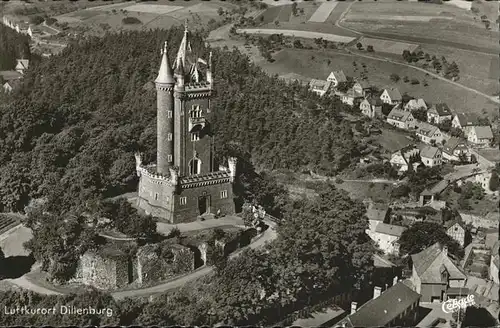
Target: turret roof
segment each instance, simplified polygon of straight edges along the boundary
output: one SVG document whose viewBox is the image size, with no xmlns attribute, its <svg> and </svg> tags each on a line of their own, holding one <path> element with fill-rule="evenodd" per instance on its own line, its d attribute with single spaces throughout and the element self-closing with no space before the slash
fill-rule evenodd
<svg viewBox="0 0 500 328">
<path fill-rule="evenodd" d="M 174 84 L 175 82 L 172 70 L 172 66 L 171 68 L 168 58 L 167 49 L 167 43 L 165 40 L 164 47 L 162 50 L 162 58 L 160 67 L 158 75 L 155 81 L 157 83 L 159 83 Z"/>
</svg>

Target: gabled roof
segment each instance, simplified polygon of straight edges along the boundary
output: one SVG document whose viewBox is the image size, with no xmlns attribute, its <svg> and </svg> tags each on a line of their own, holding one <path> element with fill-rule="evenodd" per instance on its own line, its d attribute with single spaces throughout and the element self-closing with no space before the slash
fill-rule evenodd
<svg viewBox="0 0 500 328">
<path fill-rule="evenodd" d="M 440 116 L 449 116 L 453 114 L 447 104 L 443 103 L 438 103 L 440 104 L 433 105 L 429 110 L 429 112 L 433 112 L 438 114 Z"/>
<path fill-rule="evenodd" d="M 470 113 L 460 113 L 456 115 L 456 116 L 462 128 L 463 127 L 468 126 L 479 125 L 479 118 L 476 114 Z"/>
<path fill-rule="evenodd" d="M 346 82 L 347 80 L 346 76 L 342 70 L 338 71 L 334 71 L 330 73 L 329 78 L 334 76 L 338 83 L 342 82 Z"/>
<path fill-rule="evenodd" d="M 455 149 L 458 148 L 458 147 L 467 149 L 466 142 L 463 140 L 457 137 L 451 137 L 446 143 L 443 148 L 443 152 L 444 151 L 449 154 L 452 154 Z"/>
<path fill-rule="evenodd" d="M 312 79 L 309 84 L 312 89 L 319 90 L 327 91 L 330 88 L 331 82 L 324 80 Z"/>
<path fill-rule="evenodd" d="M 373 263 L 375 267 L 385 267 L 383 268 L 392 267 L 396 267 L 396 265 L 388 260 L 376 254 L 374 254 L 373 258 L 374 262 Z"/>
<path fill-rule="evenodd" d="M 417 134 L 420 134 L 428 137 L 432 137 L 435 133 L 439 131 L 439 128 L 435 126 L 424 122 L 420 122 L 418 125 Z"/>
<path fill-rule="evenodd" d="M 389 119 L 396 120 L 401 122 L 405 122 L 408 118 L 412 116 L 411 112 L 407 111 L 403 111 L 399 109 L 395 108 L 393 108 L 387 117 Z"/>
<path fill-rule="evenodd" d="M 374 97 L 368 97 L 364 99 L 372 106 L 382 106 L 382 102 L 383 103 L 380 98 Z"/>
<path fill-rule="evenodd" d="M 475 133 L 478 139 L 491 139 L 493 138 L 493 134 L 491 129 L 490 126 L 473 126 L 472 129 Z"/>
<path fill-rule="evenodd" d="M 363 97 L 363 94 L 361 93 L 356 92 L 353 88 L 352 88 L 347 91 L 345 96 L 354 98 L 358 98 Z"/>
<path fill-rule="evenodd" d="M 375 227 L 375 232 L 393 236 L 400 237 L 402 234 L 406 229 L 405 227 L 394 225 L 382 223 L 380 223 Z"/>
<path fill-rule="evenodd" d="M 448 224 L 448 226 L 447 231 L 454 227 L 456 225 L 460 226 L 461 228 L 465 230 L 466 228 L 466 227 L 463 222 L 456 220 Z"/>
<path fill-rule="evenodd" d="M 28 69 L 29 65 L 29 60 L 25 59 L 17 59 L 17 62 L 16 69 Z"/>
<path fill-rule="evenodd" d="M 411 256 L 415 270 L 422 283 L 443 283 L 441 273 L 444 268 L 447 271 L 450 279 L 466 279 L 465 273 L 455 264 L 451 261 L 445 252 L 443 252 L 443 247 L 438 243 L 435 244 L 420 252 Z"/>
<path fill-rule="evenodd" d="M 439 148 L 430 146 L 425 146 L 421 149 L 420 154 L 420 156 L 425 158 L 429 158 L 433 159 L 440 152 Z"/>
<path fill-rule="evenodd" d="M 420 108 L 422 107 L 427 108 L 427 106 L 425 102 L 422 98 L 418 98 L 420 99 L 411 99 L 405 106 L 405 108 Z"/>
<path fill-rule="evenodd" d="M 366 81 L 364 80 L 360 80 L 362 81 L 356 81 L 355 85 L 356 84 L 359 84 L 360 85 L 362 89 L 366 89 L 370 88 L 370 84 Z"/>
<path fill-rule="evenodd" d="M 385 326 L 398 316 L 403 313 L 411 306 L 415 303 L 418 302 L 421 296 L 402 282 L 399 282 L 388 289 L 378 297 L 370 300 L 364 304 L 353 314 L 348 316 L 346 319 L 350 327 L 368 327 Z"/>
<path fill-rule="evenodd" d="M 389 96 L 392 101 L 398 101 L 402 100 L 402 98 L 401 94 L 397 88 L 388 88 L 383 91 L 387 91 L 387 92 Z"/>
</svg>

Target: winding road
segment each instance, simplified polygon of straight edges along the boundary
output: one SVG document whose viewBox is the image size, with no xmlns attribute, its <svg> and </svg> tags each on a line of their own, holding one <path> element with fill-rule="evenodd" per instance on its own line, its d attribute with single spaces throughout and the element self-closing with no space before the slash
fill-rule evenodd
<svg viewBox="0 0 500 328">
<path fill-rule="evenodd" d="M 475 93 L 486 98 L 495 103 L 500 104 L 498 97 L 492 96 L 475 89 L 468 87 L 454 81 L 447 79 L 440 75 L 416 66 L 388 59 L 383 59 L 376 57 L 368 55 L 356 53 L 355 54 L 348 50 L 347 50 L 349 54 L 355 56 L 364 57 L 370 59 L 387 62 L 399 65 L 408 67 L 425 73 L 438 79 L 454 85 L 465 90 Z M 376 34 L 364 33 L 357 31 L 353 29 L 342 26 L 341 23 L 355 2 L 351 2 L 349 6 L 346 9 L 339 17 L 335 22 L 335 25 L 339 28 L 356 34 L 360 36 L 375 37 L 382 39 L 394 41 L 401 41 L 402 39 L 383 37 Z M 421 43 L 426 43 L 419 39 L 415 39 L 416 42 Z M 454 46 L 450 44 L 450 47 L 454 47 L 457 48 L 458 43 Z M 489 52 L 484 52 L 476 51 L 478 52 L 488 54 L 492 54 Z"/>
<path fill-rule="evenodd" d="M 204 266 L 188 274 L 160 284 L 150 287 L 121 291 L 112 292 L 111 295 L 116 299 L 123 299 L 129 297 L 144 297 L 165 292 L 174 289 L 178 288 L 189 282 L 197 279 L 213 272 L 213 267 L 209 266 Z M 250 248 L 255 249 L 263 246 L 277 237 L 276 228 L 276 223 L 269 220 L 264 220 L 269 227 L 265 232 L 252 243 L 246 247 L 239 250 L 230 255 L 230 259 L 240 255 L 245 249 Z M 15 279 L 6 279 L 5 281 L 19 287 L 36 292 L 36 293 L 48 295 L 62 295 L 63 293 L 55 291 L 39 285 L 23 276 Z"/>
</svg>

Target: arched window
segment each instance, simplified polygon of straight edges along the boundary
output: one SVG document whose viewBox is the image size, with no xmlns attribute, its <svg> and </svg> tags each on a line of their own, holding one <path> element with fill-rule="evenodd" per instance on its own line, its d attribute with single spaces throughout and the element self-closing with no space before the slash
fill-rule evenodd
<svg viewBox="0 0 500 328">
<path fill-rule="evenodd" d="M 189 170 L 191 175 L 195 175 L 200 173 L 201 169 L 201 161 L 198 159 L 196 158 L 194 158 L 190 161 L 189 166 Z"/>
<path fill-rule="evenodd" d="M 202 115 L 202 110 L 201 110 L 199 105 L 193 105 L 191 110 L 190 113 L 190 117 L 193 118 L 200 118 Z"/>
</svg>

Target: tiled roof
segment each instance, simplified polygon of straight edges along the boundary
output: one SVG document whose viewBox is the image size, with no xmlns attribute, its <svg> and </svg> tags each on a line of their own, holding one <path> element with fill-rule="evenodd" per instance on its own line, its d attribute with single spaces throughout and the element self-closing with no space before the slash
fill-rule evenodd
<svg viewBox="0 0 500 328">
<path fill-rule="evenodd" d="M 455 137 L 451 137 L 446 143 L 444 146 L 443 150 L 448 153 L 451 154 L 457 147 L 464 148 L 466 149 L 467 147 L 465 141 L 459 138 Z"/>
<path fill-rule="evenodd" d="M 465 226 L 463 223 L 464 222 L 458 221 L 454 221 L 449 223 L 448 222 L 448 227 L 447 231 L 448 230 L 452 228 L 456 225 L 458 224 L 461 228 L 465 230 L 466 227 Z"/>
<path fill-rule="evenodd" d="M 331 82 L 324 80 L 312 79 L 309 84 L 311 88 L 318 90 L 320 90 L 327 91 L 329 88 L 331 84 Z"/>
<path fill-rule="evenodd" d="M 415 303 L 418 302 L 421 296 L 403 283 L 399 282 L 388 289 L 375 299 L 371 299 L 360 307 L 354 314 L 350 315 L 347 319 L 351 326 L 358 327 L 366 327 L 385 326 L 410 307 Z"/>
<path fill-rule="evenodd" d="M 376 254 L 373 257 L 375 267 L 395 267 L 396 265 L 388 260 L 387 260 Z"/>
<path fill-rule="evenodd" d="M 427 108 L 427 106 L 425 102 L 422 98 L 418 98 L 420 99 L 412 99 L 407 103 L 405 107 L 416 108 L 420 108 L 422 107 Z"/>
<path fill-rule="evenodd" d="M 493 134 L 491 128 L 488 126 L 474 126 L 472 129 L 474 130 L 478 139 L 491 139 L 493 138 Z"/>
<path fill-rule="evenodd" d="M 462 127 L 469 126 L 478 125 L 479 121 L 479 117 L 475 114 L 471 113 L 460 113 L 456 115 Z"/>
<path fill-rule="evenodd" d="M 338 71 L 334 71 L 330 74 L 333 74 L 338 82 L 346 82 L 347 80 L 346 76 L 342 70 Z"/>
<path fill-rule="evenodd" d="M 460 295 L 465 296 L 469 294 L 469 289 L 464 287 L 451 287 L 446 290 L 447 295 Z"/>
<path fill-rule="evenodd" d="M 440 104 L 433 105 L 429 110 L 429 111 L 437 113 L 440 116 L 447 116 L 452 115 L 451 111 L 447 104 L 443 103 L 438 103 Z"/>
<path fill-rule="evenodd" d="M 466 279 L 466 276 L 457 265 L 455 265 L 443 251 L 442 246 L 438 243 L 435 244 L 420 252 L 411 256 L 415 269 L 422 283 L 442 283 L 441 269 L 445 268 L 449 274 L 450 279 Z"/>
<path fill-rule="evenodd" d="M 380 223 L 375 227 L 375 232 L 389 235 L 394 236 L 400 237 L 402 234 L 406 229 L 405 227 L 394 225 L 382 223 Z"/>
<path fill-rule="evenodd" d="M 356 81 L 356 83 L 360 85 L 362 89 L 366 89 L 370 88 L 370 84 L 367 82 L 363 80 L 359 81 Z"/>
<path fill-rule="evenodd" d="M 421 150 L 420 152 L 420 156 L 424 158 L 429 158 L 433 159 L 440 151 L 437 147 L 428 146 L 424 146 Z"/>
<path fill-rule="evenodd" d="M 396 120 L 402 122 L 404 122 L 410 117 L 411 113 L 412 112 L 407 111 L 403 111 L 395 108 L 393 109 L 392 109 L 387 118 L 389 119 Z"/>
<path fill-rule="evenodd" d="M 402 100 L 402 98 L 401 94 L 397 88 L 389 88 L 384 90 L 388 91 L 387 92 L 389 96 L 392 101 L 398 101 Z"/>
<path fill-rule="evenodd" d="M 424 122 L 420 122 L 418 125 L 417 134 L 420 134 L 429 137 L 431 137 L 439 130 L 438 127 L 432 125 Z"/>
<path fill-rule="evenodd" d="M 366 98 L 366 99 L 370 105 L 375 106 L 382 106 L 382 102 L 380 98 L 374 97 L 370 97 Z"/>
</svg>

